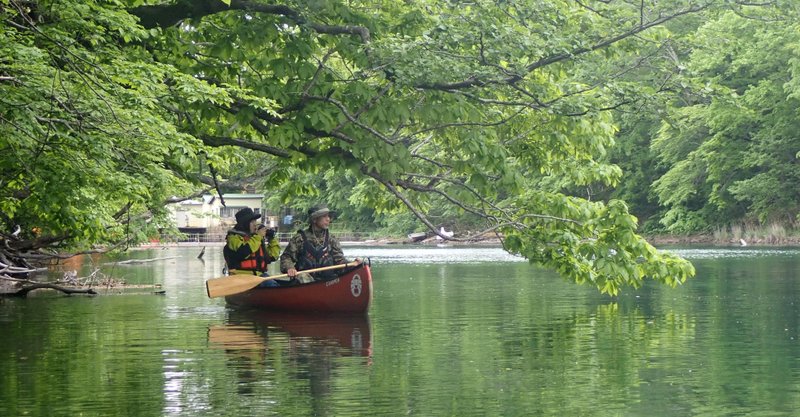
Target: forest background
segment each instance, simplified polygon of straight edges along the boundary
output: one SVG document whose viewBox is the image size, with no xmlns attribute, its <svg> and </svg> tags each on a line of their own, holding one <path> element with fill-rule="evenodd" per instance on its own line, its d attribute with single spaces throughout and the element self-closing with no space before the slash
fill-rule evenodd
<svg viewBox="0 0 800 417">
<path fill-rule="evenodd" d="M 623 169 L 622 179 L 612 187 L 598 182 L 570 189 L 573 194 L 605 201 L 623 199 L 640 222 L 639 231 L 649 236 L 650 241 L 669 242 L 738 244 L 742 241 L 773 244 L 799 244 L 800 236 L 797 225 L 800 220 L 800 109 L 798 100 L 799 26 L 785 20 L 798 10 L 797 6 L 787 9 L 773 9 L 769 14 L 749 14 L 736 6 L 724 13 L 710 12 L 666 25 L 662 41 L 621 74 L 615 74 L 616 86 L 637 87 L 636 94 L 605 110 L 613 114 L 615 124 L 614 143 L 600 160 Z M 393 236 L 425 230 L 409 212 L 379 217 L 371 206 L 364 206 L 332 189 L 324 198 L 340 208 L 349 229 Z M 478 230 L 481 218 L 461 215 L 443 207 L 432 209 L 428 215 L 450 230 Z M 272 198 L 269 205 L 280 208 L 280 200 Z M 339 184 L 337 189 L 349 189 L 353 184 Z M 326 182 L 317 182 L 320 189 L 326 189 Z M 714 2 L 689 2 L 700 6 Z M 778 6 L 773 1 L 760 6 Z"/>
<path fill-rule="evenodd" d="M 201 1 L 34 1 L 0 0 L 0 266 L 22 268 L 65 252 L 129 247 L 170 226 L 166 205 L 211 192 L 216 194 L 251 189 L 265 193 L 267 209 L 295 208 L 299 211 L 325 200 L 352 230 L 396 235 L 445 227 L 466 241 L 489 235 L 500 237 L 504 248 L 610 294 L 647 277 L 673 285 L 694 274 L 690 263 L 654 248 L 640 235 L 711 236 L 722 242 L 736 238 L 782 244 L 796 239 L 800 208 L 800 117 L 800 26 L 796 1 L 690 0 L 652 1 L 549 0 L 471 1 Z"/>
</svg>

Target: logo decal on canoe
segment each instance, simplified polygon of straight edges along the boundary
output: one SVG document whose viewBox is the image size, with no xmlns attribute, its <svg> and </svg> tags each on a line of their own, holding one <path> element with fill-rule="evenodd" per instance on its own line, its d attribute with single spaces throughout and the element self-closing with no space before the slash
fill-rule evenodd
<svg viewBox="0 0 800 417">
<path fill-rule="evenodd" d="M 358 297 L 361 295 L 362 289 L 362 282 L 360 276 L 357 274 L 355 274 L 352 279 L 351 282 L 351 293 L 354 297 Z"/>
</svg>

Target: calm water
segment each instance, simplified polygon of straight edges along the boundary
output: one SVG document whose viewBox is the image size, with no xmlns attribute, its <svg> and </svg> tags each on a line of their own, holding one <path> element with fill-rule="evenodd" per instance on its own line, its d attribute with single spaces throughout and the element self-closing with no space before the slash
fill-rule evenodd
<svg viewBox="0 0 800 417">
<path fill-rule="evenodd" d="M 126 254 L 129 258 L 158 260 L 136 264 L 113 264 L 113 259 L 96 259 L 83 265 L 79 275 L 86 276 L 100 265 L 102 273 L 137 284 L 162 284 L 163 296 L 145 287 L 124 293 L 114 290 L 95 297 L 35 293 L 26 300 L 0 300 L 0 416 L 171 416 L 549 416 L 787 416 L 800 414 L 800 249 L 707 249 L 675 250 L 695 263 L 699 276 L 682 287 L 671 289 L 654 284 L 610 298 L 586 287 L 576 286 L 494 248 L 345 248 L 347 255 L 372 259 L 375 293 L 368 317 L 311 317 L 245 313 L 227 309 L 222 300 L 205 297 L 204 280 L 217 276 L 223 262 L 217 248 L 208 248 L 203 261 L 197 259 L 199 247 L 143 250 Z"/>
</svg>

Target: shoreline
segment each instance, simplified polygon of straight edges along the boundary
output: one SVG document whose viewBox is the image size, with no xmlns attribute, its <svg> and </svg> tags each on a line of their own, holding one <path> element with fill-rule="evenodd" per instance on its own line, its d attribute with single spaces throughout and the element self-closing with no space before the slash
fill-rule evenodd
<svg viewBox="0 0 800 417">
<path fill-rule="evenodd" d="M 683 236 L 656 235 L 652 236 L 643 236 L 645 240 L 654 246 L 665 245 L 698 245 L 721 246 L 731 246 L 744 247 L 748 246 L 769 247 L 794 246 L 800 246 L 800 236 L 791 236 L 778 238 L 772 237 L 746 237 L 719 239 L 711 235 L 693 235 Z"/>
<path fill-rule="evenodd" d="M 800 236 L 795 236 L 780 238 L 766 238 L 762 237 L 718 239 L 711 235 L 694 235 L 684 236 L 663 235 L 643 236 L 643 238 L 653 246 L 691 245 L 698 245 L 728 247 L 744 247 L 748 246 L 767 247 L 795 247 L 800 246 Z M 464 246 L 477 246 L 502 247 L 500 240 L 495 238 L 481 241 L 466 242 L 454 241 L 440 241 L 433 239 L 415 242 L 407 239 L 393 238 L 384 238 L 359 241 L 348 240 L 339 242 L 344 246 L 373 246 L 424 247 L 447 246 L 453 247 Z M 140 245 L 136 248 L 145 249 L 176 247 L 224 247 L 225 241 L 210 241 L 208 242 L 151 242 Z M 280 242 L 283 247 L 287 242 Z"/>
</svg>

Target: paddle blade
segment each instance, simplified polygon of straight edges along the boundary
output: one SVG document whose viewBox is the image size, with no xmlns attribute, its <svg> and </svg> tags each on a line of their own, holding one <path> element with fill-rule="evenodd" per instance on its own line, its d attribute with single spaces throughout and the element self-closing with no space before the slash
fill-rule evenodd
<svg viewBox="0 0 800 417">
<path fill-rule="evenodd" d="M 231 276 L 210 279 L 206 281 L 207 293 L 210 298 L 232 295 L 247 291 L 257 286 L 264 281 L 264 278 L 252 275 L 233 275 Z"/>
</svg>

